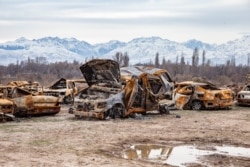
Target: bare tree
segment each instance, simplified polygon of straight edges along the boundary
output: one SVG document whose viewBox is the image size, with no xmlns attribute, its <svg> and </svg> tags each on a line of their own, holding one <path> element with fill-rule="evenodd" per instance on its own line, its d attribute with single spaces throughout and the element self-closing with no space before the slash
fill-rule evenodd
<svg viewBox="0 0 250 167">
<path fill-rule="evenodd" d="M 207 51 L 203 50 L 202 55 L 202 66 L 204 67 L 206 59 L 206 58 L 205 55 L 206 57 L 206 52 Z"/>
<path fill-rule="evenodd" d="M 113 60 L 117 61 L 120 65 L 122 64 L 122 60 L 123 54 L 121 52 L 117 52 L 113 58 Z"/>
<path fill-rule="evenodd" d="M 236 66 L 236 62 L 235 55 L 232 55 L 231 60 L 231 66 L 235 67 Z"/>
<path fill-rule="evenodd" d="M 165 67 L 166 63 L 165 57 L 163 57 L 162 60 L 162 65 L 160 66 Z"/>
<path fill-rule="evenodd" d="M 192 58 L 192 65 L 193 67 L 197 67 L 199 62 L 199 51 L 197 47 L 194 49 L 194 50 Z"/>
<path fill-rule="evenodd" d="M 159 62 L 159 53 L 157 52 L 155 56 L 155 65 L 158 69 L 160 65 Z"/>
<path fill-rule="evenodd" d="M 129 57 L 127 53 L 127 52 L 124 53 L 123 62 L 123 66 L 126 66 L 124 67 L 129 66 Z"/>
<path fill-rule="evenodd" d="M 129 57 L 126 51 L 124 54 L 124 56 L 121 52 L 117 52 L 113 58 L 113 60 L 117 61 L 121 67 L 125 66 L 129 66 Z"/>
<path fill-rule="evenodd" d="M 248 57 L 247 64 L 248 68 L 250 65 L 250 53 L 248 53 Z"/>
</svg>

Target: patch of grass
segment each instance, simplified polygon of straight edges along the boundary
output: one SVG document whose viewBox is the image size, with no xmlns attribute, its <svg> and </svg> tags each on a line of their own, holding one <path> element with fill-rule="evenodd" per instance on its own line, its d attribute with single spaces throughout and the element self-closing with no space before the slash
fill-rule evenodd
<svg viewBox="0 0 250 167">
<path fill-rule="evenodd" d="M 249 121 L 250 121 L 250 114 L 246 114 L 246 120 Z"/>
<path fill-rule="evenodd" d="M 0 130 L 6 132 L 11 132 L 16 131 L 15 127 L 17 127 L 17 125 L 11 124 L 4 124 L 0 125 Z"/>
<path fill-rule="evenodd" d="M 40 139 L 36 140 L 34 140 L 29 143 L 29 145 L 40 147 L 42 147 L 47 146 L 52 144 L 53 143 L 48 140 Z"/>
<path fill-rule="evenodd" d="M 42 116 L 40 117 L 32 117 L 29 119 L 33 122 L 57 122 L 61 121 L 61 120 L 55 117 L 51 116 Z"/>
</svg>

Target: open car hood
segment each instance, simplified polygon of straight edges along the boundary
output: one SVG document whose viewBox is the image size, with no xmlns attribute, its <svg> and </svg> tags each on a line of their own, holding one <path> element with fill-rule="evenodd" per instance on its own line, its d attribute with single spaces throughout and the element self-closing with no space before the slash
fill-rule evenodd
<svg viewBox="0 0 250 167">
<path fill-rule="evenodd" d="M 81 66 L 80 65 L 80 69 L 88 84 L 90 86 L 94 84 L 104 83 L 111 84 L 119 84 L 120 82 L 120 70 L 119 65 L 116 61 L 107 59 L 94 59 L 90 61 L 89 61 Z"/>
</svg>

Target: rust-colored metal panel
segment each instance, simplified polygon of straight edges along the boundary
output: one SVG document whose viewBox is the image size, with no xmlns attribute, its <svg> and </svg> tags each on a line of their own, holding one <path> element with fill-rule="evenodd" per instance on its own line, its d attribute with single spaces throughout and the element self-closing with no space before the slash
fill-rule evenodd
<svg viewBox="0 0 250 167">
<path fill-rule="evenodd" d="M 177 83 L 174 90 L 175 102 L 176 106 L 178 109 L 189 108 L 196 110 L 204 109 L 205 108 L 209 109 L 210 108 L 231 108 L 234 103 L 234 94 L 231 89 L 226 89 L 218 88 L 214 85 L 208 82 L 204 82 L 184 81 L 186 82 Z"/>
<path fill-rule="evenodd" d="M 13 100 L 12 102 L 9 98 L 8 100 L 8 88 L 3 86 L 2 84 L 0 87 L 0 122 L 4 122 L 6 121 L 13 120 L 14 118 L 13 114 L 14 110 L 14 105 Z"/>
</svg>

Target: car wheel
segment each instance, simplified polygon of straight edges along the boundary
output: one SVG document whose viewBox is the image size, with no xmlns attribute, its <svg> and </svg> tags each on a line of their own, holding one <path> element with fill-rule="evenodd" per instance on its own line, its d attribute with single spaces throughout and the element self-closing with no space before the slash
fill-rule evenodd
<svg viewBox="0 0 250 167">
<path fill-rule="evenodd" d="M 70 95 L 64 98 L 64 104 L 68 104 L 72 105 L 74 103 L 74 99 L 73 95 Z"/>
<path fill-rule="evenodd" d="M 203 105 L 201 101 L 193 101 L 192 104 L 192 110 L 196 110 L 197 111 L 202 109 Z"/>
<path fill-rule="evenodd" d="M 169 109 L 167 105 L 166 104 L 164 105 L 160 105 L 159 108 L 159 112 L 162 114 L 169 114 Z"/>
<path fill-rule="evenodd" d="M 109 116 L 114 119 L 120 117 L 120 118 L 124 117 L 125 109 L 123 105 L 121 104 L 115 104 L 111 109 L 110 111 L 109 109 Z"/>
</svg>

